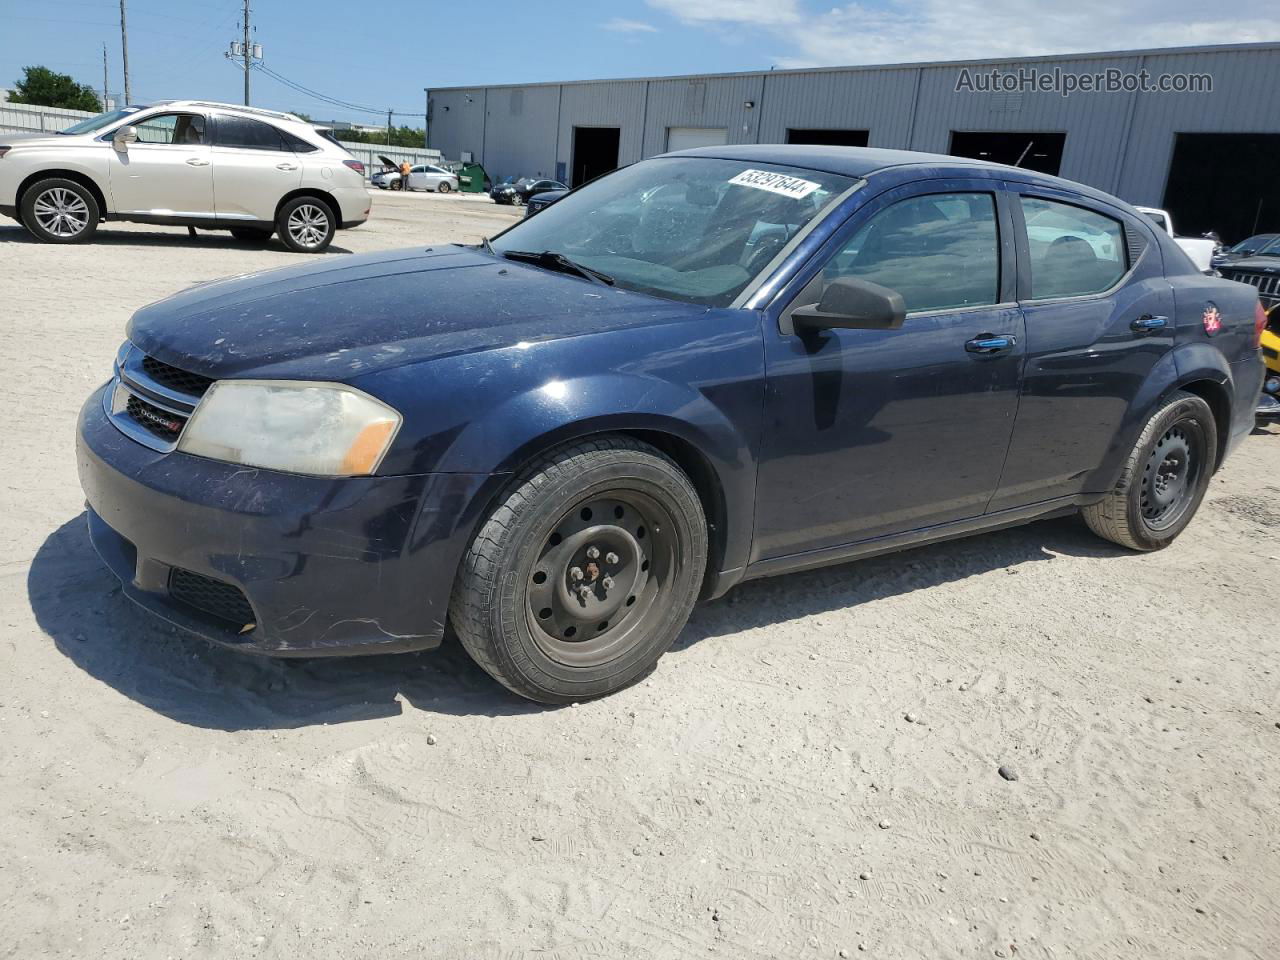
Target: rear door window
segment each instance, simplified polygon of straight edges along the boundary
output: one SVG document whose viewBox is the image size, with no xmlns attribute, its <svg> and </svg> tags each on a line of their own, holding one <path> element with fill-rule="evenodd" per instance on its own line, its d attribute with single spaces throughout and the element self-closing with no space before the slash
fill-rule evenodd
<svg viewBox="0 0 1280 960">
<path fill-rule="evenodd" d="M 219 116 L 217 120 L 215 145 L 222 147 L 271 151 L 287 151 L 281 132 L 269 124 L 249 118 L 230 116 Z"/>
<path fill-rule="evenodd" d="M 1032 299 L 1053 299 L 1096 294 L 1108 290 L 1124 276 L 1128 268 L 1123 226 L 1120 221 L 1093 210 L 1043 198 L 1023 195 L 1020 199 L 1029 245 Z"/>
<path fill-rule="evenodd" d="M 913 197 L 898 202 L 874 215 L 829 262 L 824 272 L 825 283 L 843 277 L 853 277 L 895 290 L 902 295 L 908 313 L 993 305 L 998 302 L 1000 271 L 999 238 L 994 194 L 984 193 L 951 193 Z"/>
</svg>

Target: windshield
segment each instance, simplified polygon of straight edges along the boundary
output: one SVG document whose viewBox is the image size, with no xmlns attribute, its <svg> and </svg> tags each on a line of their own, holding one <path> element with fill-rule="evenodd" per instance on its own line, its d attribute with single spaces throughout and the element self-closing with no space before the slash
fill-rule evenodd
<svg viewBox="0 0 1280 960">
<path fill-rule="evenodd" d="M 100 130 L 120 120 L 145 108 L 138 106 L 131 106 L 85 119 L 59 132 L 65 135 L 72 135 L 88 133 Z"/>
<path fill-rule="evenodd" d="M 1280 257 L 1280 236 L 1276 236 L 1256 251 L 1256 255 L 1263 256 L 1275 256 Z"/>
<path fill-rule="evenodd" d="M 501 235 L 491 243 L 495 252 L 557 253 L 611 278 L 619 287 L 707 306 L 727 306 L 765 268 L 800 230 L 829 208 L 836 198 L 862 181 L 808 169 L 754 162 L 695 157 L 669 157 L 643 161 L 615 172 L 572 193 Z"/>
</svg>

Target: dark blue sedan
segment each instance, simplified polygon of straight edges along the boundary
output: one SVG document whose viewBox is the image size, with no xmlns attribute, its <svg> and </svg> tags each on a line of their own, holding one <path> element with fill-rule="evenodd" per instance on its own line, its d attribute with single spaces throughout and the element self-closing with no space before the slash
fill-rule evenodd
<svg viewBox="0 0 1280 960">
<path fill-rule="evenodd" d="M 481 666 L 514 692 L 542 702 L 565 702 L 609 693 L 641 677 L 673 642 L 699 598 L 718 597 L 737 583 L 1078 510 L 1097 534 L 1138 551 L 1164 547 L 1188 525 L 1221 461 L 1251 426 L 1262 374 L 1257 289 L 1199 273 L 1178 247 L 1127 204 L 1087 187 L 1020 169 L 933 155 L 833 147 L 711 147 L 641 161 L 590 184 L 478 247 L 455 245 L 354 257 L 204 285 L 138 311 L 109 382 L 90 397 L 79 420 L 79 466 L 93 543 L 133 599 L 168 620 L 234 649 L 274 655 L 378 653 L 436 647 L 449 624 Z"/>
</svg>

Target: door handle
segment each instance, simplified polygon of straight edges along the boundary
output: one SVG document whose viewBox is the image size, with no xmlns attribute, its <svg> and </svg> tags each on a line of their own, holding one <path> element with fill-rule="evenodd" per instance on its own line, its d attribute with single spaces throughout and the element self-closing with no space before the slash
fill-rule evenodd
<svg viewBox="0 0 1280 960">
<path fill-rule="evenodd" d="M 1168 324 L 1168 318 L 1163 316 L 1145 315 L 1132 321 L 1130 326 L 1133 331 L 1139 333 L 1151 333 L 1165 328 Z"/>
<path fill-rule="evenodd" d="M 209 165 L 210 161 L 209 160 L 197 157 L 186 159 L 186 163 L 193 166 L 202 166 Z"/>
<path fill-rule="evenodd" d="M 278 170 L 287 171 L 293 171 L 299 168 L 295 163 L 283 162 L 276 165 Z"/>
<path fill-rule="evenodd" d="M 967 352 L 984 355 L 988 355 L 1005 352 L 1013 348 L 1016 344 L 1016 337 L 1009 335 L 1002 335 L 982 334 L 964 343 Z"/>
</svg>

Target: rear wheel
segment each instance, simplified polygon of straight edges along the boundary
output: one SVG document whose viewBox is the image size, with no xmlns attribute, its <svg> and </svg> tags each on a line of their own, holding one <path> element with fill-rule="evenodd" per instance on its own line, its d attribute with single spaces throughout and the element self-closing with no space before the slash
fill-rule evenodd
<svg viewBox="0 0 1280 960">
<path fill-rule="evenodd" d="M 329 204 L 315 197 L 305 196 L 293 199 L 282 206 L 277 217 L 277 232 L 280 239 L 290 250 L 303 253 L 319 253 L 328 247 L 336 230 L 335 216 Z"/>
<path fill-rule="evenodd" d="M 436 188 L 439 193 L 449 193 L 452 189 L 452 184 L 448 181 L 441 181 Z"/>
<path fill-rule="evenodd" d="M 96 231 L 100 218 L 99 206 L 91 191 L 78 182 L 62 178 L 50 178 L 36 183 L 24 192 L 20 206 L 21 222 L 31 234 L 41 241 L 53 243 L 78 243 L 88 241 Z"/>
<path fill-rule="evenodd" d="M 1211 409 L 1201 397 L 1180 391 L 1172 394 L 1147 423 L 1125 464 L 1118 484 L 1104 499 L 1082 510 L 1086 523 L 1099 536 L 1135 550 L 1150 551 L 1168 546 L 1189 523 L 1202 501 L 1215 465 L 1217 446 L 1217 426 Z"/>
<path fill-rule="evenodd" d="M 687 620 L 700 588 L 707 555 L 707 526 L 695 489 L 680 468 L 656 449 L 627 437 L 605 437 L 556 450 L 523 472 L 472 541 L 457 578 L 450 609 L 451 620 L 464 646 L 481 667 L 517 694 L 543 703 L 564 703 L 609 694 L 641 678 L 670 646 Z"/>
</svg>

